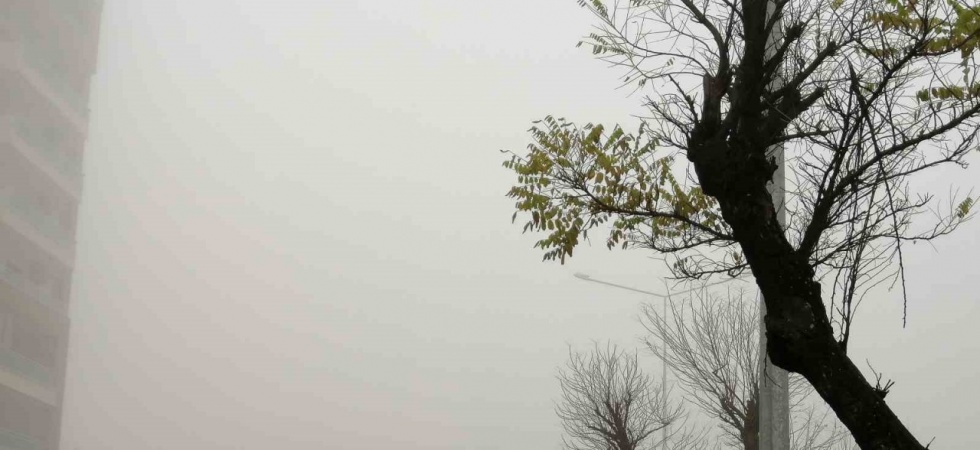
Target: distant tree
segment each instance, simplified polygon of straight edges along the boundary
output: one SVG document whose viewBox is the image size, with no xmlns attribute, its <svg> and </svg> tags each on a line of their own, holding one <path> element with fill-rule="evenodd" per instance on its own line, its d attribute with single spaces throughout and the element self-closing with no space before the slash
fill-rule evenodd
<svg viewBox="0 0 980 450">
<path fill-rule="evenodd" d="M 693 278 L 751 271 L 766 303 L 767 354 L 774 364 L 806 378 L 864 449 L 924 449 L 884 401 L 889 386 L 871 385 L 847 354 L 855 310 L 867 289 L 894 275 L 904 288 L 903 245 L 949 234 L 969 217 L 972 200 L 968 195 L 939 205 L 927 192 L 914 193 L 909 178 L 942 165 L 963 166 L 980 139 L 980 85 L 974 54 L 980 41 L 980 7 L 953 0 L 632 0 L 610 7 L 599 0 L 578 0 L 599 19 L 598 29 L 586 42 L 597 55 L 628 71 L 627 82 L 652 92 L 646 103 L 649 113 L 635 133 L 548 117 L 531 128 L 533 141 L 526 155 L 514 155 L 504 164 L 518 175 L 518 184 L 509 191 L 519 211 L 530 214 L 524 229 L 547 233 L 537 244 L 548 259 L 564 261 L 590 229 L 609 223 L 608 245 L 648 247 L 671 257 L 675 276 Z M 783 202 L 768 192 L 775 173 L 788 179 Z M 786 148 L 785 162 L 774 158 L 773 148 Z M 782 224 L 776 209 L 785 205 L 789 218 Z"/>
<path fill-rule="evenodd" d="M 679 450 L 704 448 L 704 443 L 686 431 L 683 425 L 684 413 L 679 403 L 672 403 L 660 384 L 640 369 L 636 353 L 629 354 L 613 345 L 603 348 L 597 345 L 590 353 L 571 352 L 566 369 L 559 372 L 562 397 L 556 409 L 563 426 L 565 447 L 570 450 L 633 450 L 655 448 L 663 443 L 662 431 L 672 426 L 671 447 Z"/>
</svg>

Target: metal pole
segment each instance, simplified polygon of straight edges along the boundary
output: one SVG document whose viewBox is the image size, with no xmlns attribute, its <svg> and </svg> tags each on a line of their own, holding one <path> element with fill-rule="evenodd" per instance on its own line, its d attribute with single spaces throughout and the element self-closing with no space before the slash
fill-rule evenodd
<svg viewBox="0 0 980 450">
<path fill-rule="evenodd" d="M 759 421 L 759 450 L 788 450 L 790 443 L 788 372 L 773 365 L 768 357 L 765 321 L 766 308 L 764 299 L 760 295 L 760 340 Z M 773 182 L 768 186 L 777 214 L 777 220 L 784 228 L 786 219 L 785 198 L 785 148 L 780 144 L 770 149 L 770 157 L 774 158 L 777 168 L 773 176 Z M 766 54 L 768 59 L 773 57 L 777 45 L 781 40 L 781 18 L 774 26 L 767 42 Z M 767 19 L 772 17 L 775 12 L 775 0 L 769 0 L 767 7 Z M 780 72 L 776 74 L 773 84 L 776 90 L 784 83 Z"/>
<path fill-rule="evenodd" d="M 633 288 L 626 286 L 600 280 L 593 278 L 587 274 L 579 273 L 574 273 L 575 277 L 583 280 L 623 289 L 654 296 L 663 299 L 669 299 L 669 289 L 667 295 L 652 292 Z M 662 358 L 662 370 L 661 387 L 663 399 L 666 400 L 667 391 L 666 389 L 667 367 L 666 361 Z M 666 450 L 669 424 L 666 424 L 662 430 L 662 442 L 661 446 L 662 450 Z M 667 306 L 667 301 L 663 301 L 663 320 L 666 320 Z M 666 355 L 666 342 L 664 339 L 663 346 L 663 355 Z M 688 292 L 696 289 L 692 289 L 684 292 Z"/>
<path fill-rule="evenodd" d="M 583 280 L 606 285 L 622 289 L 654 296 L 660 298 L 669 299 L 670 294 L 662 294 L 644 290 L 638 289 L 623 285 L 596 279 L 587 274 L 581 273 L 574 273 L 575 277 Z M 730 279 L 705 285 L 700 287 L 689 289 L 683 291 L 675 292 L 677 294 L 681 294 L 691 292 L 705 288 L 731 282 L 739 279 L 737 278 Z"/>
<path fill-rule="evenodd" d="M 634 288 L 593 278 L 590 275 L 582 273 L 574 273 L 575 277 L 583 280 L 601 284 L 635 292 L 651 295 L 663 299 L 670 300 L 670 292 L 669 287 L 666 295 Z M 666 362 L 662 357 L 662 391 L 663 397 L 666 401 L 667 390 L 666 386 L 667 382 L 667 366 Z M 734 278 L 699 287 L 677 292 L 679 294 L 690 292 L 708 287 L 730 282 L 736 279 Z M 667 425 L 663 428 L 662 435 L 662 449 L 666 450 L 669 425 Z M 663 320 L 666 320 L 668 301 L 663 301 Z M 663 344 L 663 355 L 666 355 L 667 348 L 665 339 Z"/>
<path fill-rule="evenodd" d="M 666 339 L 662 339 L 662 350 L 664 357 L 662 360 L 662 398 L 665 403 L 667 400 L 667 365 L 665 359 L 667 350 Z M 663 427 L 662 444 L 662 450 L 667 450 L 667 444 L 669 423 Z M 666 321 L 667 309 L 667 305 L 670 300 L 670 292 L 668 288 L 667 294 L 668 300 L 663 302 L 663 313 L 662 320 Z"/>
</svg>

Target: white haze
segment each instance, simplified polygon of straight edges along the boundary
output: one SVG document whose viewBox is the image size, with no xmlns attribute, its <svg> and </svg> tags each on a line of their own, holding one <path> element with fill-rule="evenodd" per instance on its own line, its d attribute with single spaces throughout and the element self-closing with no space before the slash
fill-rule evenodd
<svg viewBox="0 0 980 450">
<path fill-rule="evenodd" d="M 503 195 L 515 179 L 502 168 L 499 149 L 524 150 L 531 121 L 552 113 L 578 121 L 634 123 L 641 99 L 617 88 L 620 74 L 573 45 L 591 29 L 591 17 L 572 0 L 426 1 L 106 0 L 103 13 L 99 61 L 93 87 L 71 312 L 73 319 L 62 446 L 65 450 L 204 449 L 558 449 L 561 431 L 552 409 L 558 392 L 554 376 L 569 348 L 608 339 L 633 347 L 642 331 L 635 318 L 644 296 L 573 279 L 575 271 L 644 289 L 662 290 L 665 268 L 643 251 L 607 251 L 599 238 L 564 265 L 540 262 L 541 253 L 510 219 L 514 202 Z M 882 295 L 863 307 L 851 349 L 859 365 L 866 360 L 897 382 L 887 400 L 919 438 L 943 449 L 977 449 L 980 295 L 975 288 L 980 222 L 971 222 L 952 238 L 908 248 L 909 325 L 902 329 L 900 299 Z M 977 169 L 939 174 L 930 182 L 942 195 L 951 184 L 975 184 Z"/>
</svg>

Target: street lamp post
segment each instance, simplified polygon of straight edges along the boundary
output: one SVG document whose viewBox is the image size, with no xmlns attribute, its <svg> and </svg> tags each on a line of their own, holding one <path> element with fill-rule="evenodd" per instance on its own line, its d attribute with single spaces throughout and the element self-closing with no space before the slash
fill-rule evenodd
<svg viewBox="0 0 980 450">
<path fill-rule="evenodd" d="M 758 411 L 759 429 L 759 450 L 785 450 L 789 448 L 790 442 L 789 394 L 788 389 L 788 372 L 772 364 L 768 357 L 765 321 L 766 308 L 764 299 L 760 295 L 760 370 Z M 772 182 L 768 187 L 777 215 L 777 220 L 781 226 L 785 227 L 786 216 L 785 199 L 785 150 L 783 144 L 778 144 L 767 151 L 770 157 L 774 159 L 776 167 Z M 777 19 L 767 40 L 766 57 L 771 58 L 775 56 L 775 48 L 782 38 L 781 19 Z M 584 273 L 574 273 L 577 278 L 609 286 L 646 294 L 665 299 L 669 296 L 595 279 Z M 767 19 L 776 13 L 775 0 L 769 0 L 767 7 Z M 779 89 L 784 81 L 778 72 L 773 81 L 773 89 Z M 666 364 L 664 362 L 663 385 L 666 390 Z M 664 448 L 666 448 L 667 427 L 664 427 Z M 666 317 L 666 302 L 664 302 L 664 320 Z M 723 282 L 706 285 L 706 288 Z M 689 292 L 697 289 L 691 289 L 680 293 Z M 666 343 L 663 349 L 666 355 Z"/>
<path fill-rule="evenodd" d="M 765 320 L 766 314 L 765 300 L 760 296 L 760 345 L 759 416 L 759 450 L 784 450 L 789 448 L 790 442 L 788 372 L 773 365 L 768 357 Z M 781 143 L 769 149 L 769 156 L 774 159 L 777 166 L 772 182 L 768 187 L 777 215 L 777 220 L 781 226 L 785 227 L 786 216 L 785 201 L 785 148 Z M 775 57 L 775 50 L 782 38 L 781 20 L 776 20 L 766 44 L 766 58 Z M 767 19 L 776 13 L 775 0 L 770 0 L 767 5 Z M 779 89 L 784 81 L 779 71 L 773 79 L 773 89 Z"/>
<path fill-rule="evenodd" d="M 634 288 L 593 278 L 590 275 L 582 273 L 574 273 L 575 277 L 583 280 L 617 288 L 645 294 L 667 300 L 671 299 L 669 289 L 667 294 L 661 294 L 649 291 Z M 662 358 L 662 395 L 666 401 L 667 389 L 667 364 L 663 356 Z M 669 425 L 665 425 L 663 429 L 662 448 L 666 450 Z M 666 321 L 667 309 L 667 301 L 663 301 L 663 314 L 662 319 Z M 704 288 L 700 287 L 677 292 L 679 294 L 690 292 Z M 709 284 L 703 287 L 712 286 L 729 282 L 730 280 Z M 664 340 L 662 354 L 666 356 L 666 340 Z"/>
</svg>

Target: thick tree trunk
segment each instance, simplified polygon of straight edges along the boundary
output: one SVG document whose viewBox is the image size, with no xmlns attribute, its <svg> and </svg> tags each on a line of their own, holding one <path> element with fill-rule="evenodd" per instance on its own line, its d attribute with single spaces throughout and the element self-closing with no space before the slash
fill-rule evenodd
<svg viewBox="0 0 980 450">
<path fill-rule="evenodd" d="M 834 411 L 862 449 L 887 450 L 924 449 L 889 408 L 878 391 L 870 385 L 836 341 L 808 255 L 798 253 L 787 240 L 766 185 L 772 178 L 775 166 L 766 153 L 786 124 L 772 122 L 791 114 L 774 110 L 763 101 L 774 73 L 766 70 L 765 43 L 769 40 L 764 18 L 768 17 L 766 0 L 747 0 L 742 3 L 745 38 L 743 57 L 734 73 L 721 72 L 713 78 L 734 81 L 720 89 L 705 89 L 701 115 L 688 138 L 688 159 L 692 162 L 703 192 L 717 199 L 724 219 L 741 247 L 763 296 L 766 307 L 767 352 L 772 362 L 781 368 L 803 375 Z M 725 118 L 718 114 L 718 105 L 726 94 L 731 102 Z M 798 92 L 785 96 L 799 98 Z"/>
<path fill-rule="evenodd" d="M 749 399 L 747 411 L 745 411 L 745 419 L 743 425 L 741 438 L 744 450 L 758 450 L 760 438 L 759 433 L 759 406 L 758 395 L 757 393 Z"/>
<path fill-rule="evenodd" d="M 845 353 L 835 338 L 821 297 L 820 286 L 806 256 L 798 254 L 792 247 L 777 221 L 772 199 L 765 187 L 765 177 L 751 176 L 767 170 L 746 170 L 750 176 L 737 178 L 739 163 L 725 157 L 707 164 L 699 160 L 697 152 L 691 152 L 704 192 L 717 198 L 724 217 L 741 246 L 765 300 L 768 313 L 765 318 L 768 342 L 768 353 L 773 363 L 789 371 L 803 375 L 848 428 L 862 449 L 924 449 L 889 408 L 878 391 L 872 387 Z M 742 160 L 742 164 L 751 165 L 751 161 Z"/>
</svg>

